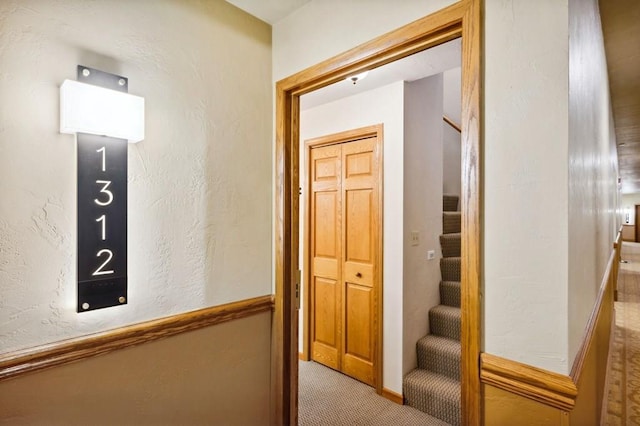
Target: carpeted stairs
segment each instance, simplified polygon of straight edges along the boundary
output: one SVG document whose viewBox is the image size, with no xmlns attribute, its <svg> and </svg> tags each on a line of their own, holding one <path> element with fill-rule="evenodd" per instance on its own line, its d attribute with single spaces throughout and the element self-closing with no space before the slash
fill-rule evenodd
<svg viewBox="0 0 640 426">
<path fill-rule="evenodd" d="M 443 233 L 440 237 L 442 256 L 440 263 L 442 280 L 440 284 L 440 304 L 429 311 L 430 334 L 423 337 L 417 342 L 418 367 L 404 377 L 403 391 L 406 404 L 411 406 L 453 425 L 459 425 L 461 420 L 460 399 L 460 283 L 461 214 L 457 210 L 458 196 L 443 195 Z"/>
</svg>

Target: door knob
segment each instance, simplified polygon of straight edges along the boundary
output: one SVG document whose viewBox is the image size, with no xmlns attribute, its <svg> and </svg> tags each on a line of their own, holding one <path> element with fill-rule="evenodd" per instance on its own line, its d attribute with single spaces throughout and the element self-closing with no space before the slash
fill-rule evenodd
<svg viewBox="0 0 640 426">
<path fill-rule="evenodd" d="M 359 272 L 357 272 L 356 275 L 356 277 L 361 278 L 362 276 L 363 275 Z"/>
</svg>

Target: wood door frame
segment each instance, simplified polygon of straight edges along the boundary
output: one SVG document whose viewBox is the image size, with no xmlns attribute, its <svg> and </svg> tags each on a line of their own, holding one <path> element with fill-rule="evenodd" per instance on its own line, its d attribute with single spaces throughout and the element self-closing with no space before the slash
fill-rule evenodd
<svg viewBox="0 0 640 426">
<path fill-rule="evenodd" d="M 640 205 L 635 203 L 634 208 L 634 242 L 640 242 L 640 236 L 638 218 L 639 220 L 640 216 L 638 213 L 640 213 Z"/>
<path fill-rule="evenodd" d="M 296 292 L 299 252 L 299 144 L 300 96 L 344 79 L 350 75 L 375 68 L 462 36 L 462 109 L 461 113 L 462 175 L 461 213 L 462 217 L 461 260 L 461 387 L 462 425 L 481 425 L 482 413 L 479 362 L 481 338 L 481 316 L 480 285 L 481 281 L 482 137 L 482 68 L 483 46 L 482 12 L 483 0 L 462 0 L 452 5 L 295 74 L 276 83 L 276 112 L 275 265 L 275 310 L 272 323 L 272 424 L 298 425 L 298 320 Z"/>
<path fill-rule="evenodd" d="M 311 149 L 346 143 L 371 137 L 376 137 L 378 168 L 378 201 L 377 206 L 379 214 L 378 229 L 378 238 L 376 251 L 377 263 L 374 273 L 374 304 L 375 308 L 374 325 L 374 331 L 377 341 L 374 351 L 375 357 L 374 379 L 376 392 L 382 396 L 383 390 L 382 375 L 383 355 L 383 259 L 383 225 L 384 221 L 383 208 L 383 196 L 384 192 L 383 181 L 383 124 L 377 124 L 310 139 L 305 142 L 304 162 L 305 166 L 304 176 L 306 184 L 304 190 L 305 206 L 303 256 L 304 256 L 303 273 L 304 278 L 302 303 L 303 308 L 303 350 L 299 358 L 306 361 L 310 360 L 310 328 L 311 324 L 310 311 L 310 283 L 311 279 L 310 258 L 311 253 L 309 247 L 311 238 L 309 225 L 311 214 L 310 207 L 311 181 L 309 177 L 310 173 Z"/>
</svg>

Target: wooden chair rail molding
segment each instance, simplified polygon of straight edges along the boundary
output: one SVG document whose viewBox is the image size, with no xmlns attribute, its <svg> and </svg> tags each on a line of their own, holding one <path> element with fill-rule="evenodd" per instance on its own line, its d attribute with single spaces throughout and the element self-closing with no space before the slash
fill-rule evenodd
<svg viewBox="0 0 640 426">
<path fill-rule="evenodd" d="M 575 358 L 570 375 L 565 375 L 545 370 L 487 353 L 481 353 L 481 370 L 480 377 L 482 382 L 555 408 L 566 411 L 572 410 L 575 405 L 579 391 L 578 386 L 588 352 L 594 342 L 597 325 L 604 307 L 603 302 L 612 303 L 612 299 L 606 297 L 608 292 L 612 292 L 614 278 L 617 274 L 618 264 L 614 261 L 619 258 L 620 235 L 615 239 L 618 246 L 611 252 L 595 304 L 586 326 L 582 344 Z"/>
<path fill-rule="evenodd" d="M 541 369 L 486 353 L 482 353 L 481 358 L 481 378 L 482 382 L 563 410 L 569 410 L 573 408 L 578 389 L 570 377 Z"/>
<path fill-rule="evenodd" d="M 618 232 L 615 240 L 613 244 L 613 247 L 615 254 L 613 273 L 613 283 L 614 301 L 618 301 L 618 273 L 619 265 L 621 261 L 622 238 L 622 234 L 623 226 L 621 225 Z"/>
<path fill-rule="evenodd" d="M 80 360 L 183 333 L 273 310 L 274 300 L 272 294 L 259 297 L 221 305 L 141 323 L 121 328 L 44 345 L 16 352 L 0 355 L 0 381 L 20 375 Z"/>
</svg>

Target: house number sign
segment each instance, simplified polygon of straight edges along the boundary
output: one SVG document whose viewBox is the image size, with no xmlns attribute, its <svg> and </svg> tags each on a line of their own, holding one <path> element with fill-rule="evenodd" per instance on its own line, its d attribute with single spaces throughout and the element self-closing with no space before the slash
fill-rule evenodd
<svg viewBox="0 0 640 426">
<path fill-rule="evenodd" d="M 128 140 L 78 133 L 77 138 L 77 274 L 78 288 L 77 311 L 83 312 L 127 303 L 127 156 Z M 127 82 L 125 78 L 83 66 L 78 66 L 78 80 L 89 84 L 93 84 L 115 90 L 127 92 Z"/>
</svg>

